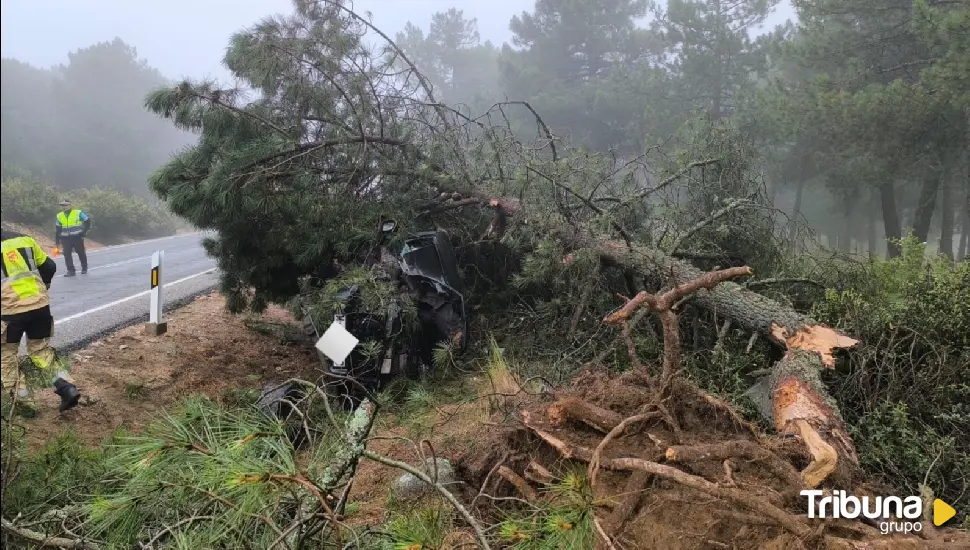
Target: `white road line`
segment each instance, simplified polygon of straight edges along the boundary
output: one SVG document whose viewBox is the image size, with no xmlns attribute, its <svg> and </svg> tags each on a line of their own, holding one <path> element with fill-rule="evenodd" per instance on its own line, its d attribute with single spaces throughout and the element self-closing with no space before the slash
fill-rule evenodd
<svg viewBox="0 0 970 550">
<path fill-rule="evenodd" d="M 151 258 L 151 256 L 143 256 L 145 257 L 140 257 L 112 263 L 104 265 L 97 266 L 89 268 L 89 272 L 90 271 L 118 266 L 124 265 L 140 261 L 146 260 Z"/>
<path fill-rule="evenodd" d="M 87 254 L 93 254 L 104 251 L 114 250 L 131 246 L 151 243 L 174 239 L 185 237 L 196 236 L 201 235 L 204 231 L 199 232 L 169 236 L 146 240 L 116 245 L 114 245 L 87 250 Z"/>
<path fill-rule="evenodd" d="M 149 289 L 121 299 L 75 314 L 59 319 L 55 320 L 54 324 L 56 325 L 74 320 L 96 312 L 101 311 L 150 294 L 151 290 Z M 167 288 L 215 271 L 214 267 L 207 270 L 164 284 L 162 288 Z"/>
</svg>

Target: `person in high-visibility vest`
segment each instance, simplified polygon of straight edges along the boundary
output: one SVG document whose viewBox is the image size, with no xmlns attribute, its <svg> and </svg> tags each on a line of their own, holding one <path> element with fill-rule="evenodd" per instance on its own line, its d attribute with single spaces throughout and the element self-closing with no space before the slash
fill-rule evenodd
<svg viewBox="0 0 970 550">
<path fill-rule="evenodd" d="M 0 338 L 0 374 L 4 394 L 12 396 L 16 392 L 17 402 L 26 406 L 21 409 L 31 415 L 35 412 L 31 393 L 27 388 L 19 368 L 18 351 L 23 335 L 27 335 L 27 350 L 32 364 L 46 380 L 52 383 L 56 393 L 62 399 L 59 408 L 61 412 L 76 406 L 80 397 L 79 391 L 63 369 L 54 349 L 50 345 L 54 327 L 54 320 L 51 313 L 48 290 L 57 268 L 55 262 L 47 256 L 33 238 L 16 232 L 2 230 L 2 281 L 0 285 L 0 296 L 2 331 Z"/>
<path fill-rule="evenodd" d="M 55 225 L 55 243 L 58 248 L 62 248 L 67 268 L 66 277 L 71 277 L 76 275 L 72 253 L 76 251 L 81 265 L 81 273 L 86 274 L 88 270 L 88 265 L 84 243 L 84 238 L 90 229 L 91 219 L 86 213 L 79 209 L 73 209 L 69 200 L 63 200 L 60 204 L 62 211 L 57 214 Z"/>
</svg>

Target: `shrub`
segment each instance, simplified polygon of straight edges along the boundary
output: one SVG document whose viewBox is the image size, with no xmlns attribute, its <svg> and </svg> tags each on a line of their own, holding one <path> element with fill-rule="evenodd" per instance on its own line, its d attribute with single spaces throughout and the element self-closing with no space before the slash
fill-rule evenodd
<svg viewBox="0 0 970 550">
<path fill-rule="evenodd" d="M 881 474 L 896 487 L 915 493 L 925 478 L 941 498 L 967 511 L 970 507 L 966 494 L 970 477 L 970 301 L 970 264 L 964 261 L 954 265 L 943 256 L 925 259 L 925 246 L 911 237 L 902 241 L 903 255 L 891 260 L 875 260 L 865 265 L 859 278 L 842 291 L 829 290 L 813 309 L 813 316 L 859 339 L 860 344 L 849 352 L 848 372 L 831 376 L 832 387 L 856 441 L 864 467 L 871 472 Z"/>
<path fill-rule="evenodd" d="M 176 220 L 163 205 L 150 204 L 141 198 L 127 195 L 119 191 L 97 187 L 62 193 L 51 185 L 24 177 L 11 177 L 2 179 L 2 215 L 5 220 L 47 227 L 51 225 L 58 210 L 57 203 L 64 197 L 69 198 L 75 206 L 87 212 L 93 218 L 91 237 L 103 242 L 116 242 L 126 238 L 150 238 L 174 234 L 176 227 Z"/>
<path fill-rule="evenodd" d="M 4 220 L 35 225 L 47 225 L 51 223 L 58 209 L 57 204 L 60 199 L 56 189 L 49 185 L 18 177 L 13 178 L 4 178 L 0 184 L 2 216 Z"/>
</svg>

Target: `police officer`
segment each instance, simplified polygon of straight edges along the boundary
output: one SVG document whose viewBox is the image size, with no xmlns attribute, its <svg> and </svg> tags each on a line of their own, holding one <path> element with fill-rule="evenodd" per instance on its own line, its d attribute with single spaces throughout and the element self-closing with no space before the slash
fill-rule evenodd
<svg viewBox="0 0 970 550">
<path fill-rule="evenodd" d="M 57 214 L 55 225 L 55 243 L 58 247 L 62 245 L 67 271 L 64 277 L 71 277 L 76 275 L 72 253 L 76 250 L 81 266 L 81 274 L 87 274 L 88 266 L 84 242 L 84 238 L 90 229 L 91 219 L 86 213 L 79 209 L 73 209 L 70 201 L 65 199 L 60 204 L 62 211 Z"/>
<path fill-rule="evenodd" d="M 30 393 L 24 385 L 17 355 L 22 337 L 27 335 L 27 350 L 32 363 L 46 379 L 51 380 L 57 394 L 62 398 L 58 409 L 62 412 L 77 405 L 80 397 L 79 391 L 69 379 L 67 373 L 59 369 L 60 363 L 50 343 L 53 333 L 54 321 L 50 310 L 49 287 L 56 271 L 56 265 L 31 237 L 2 229 L 2 281 L 0 285 L 0 297 L 2 328 L 0 339 L 0 361 L 3 392 L 8 395 L 17 390 L 17 400 L 25 405 L 25 412 L 33 413 L 33 405 Z"/>
</svg>

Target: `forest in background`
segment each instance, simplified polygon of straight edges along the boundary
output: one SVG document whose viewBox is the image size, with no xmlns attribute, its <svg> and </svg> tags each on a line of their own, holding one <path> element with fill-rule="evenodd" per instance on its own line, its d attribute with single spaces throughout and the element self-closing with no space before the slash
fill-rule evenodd
<svg viewBox="0 0 970 550">
<path fill-rule="evenodd" d="M 819 234 L 821 244 L 847 252 L 891 252 L 886 241 L 911 232 L 917 240 L 952 257 L 965 257 L 970 236 L 970 186 L 967 179 L 966 114 L 960 97 L 949 92 L 967 78 L 954 53 L 941 59 L 933 53 L 961 29 L 958 15 L 940 19 L 938 2 L 867 0 L 847 10 L 840 2 L 794 2 L 798 20 L 754 36 L 777 1 L 609 1 L 604 9 L 594 3 L 546 1 L 510 20 L 513 40 L 500 46 L 481 39 L 475 22 L 456 7 L 435 13 L 427 31 L 409 23 L 396 34 L 396 41 L 433 84 L 437 99 L 479 113 L 504 97 L 530 102 L 555 132 L 593 150 L 631 157 L 663 143 L 697 113 L 733 121 L 754 143 L 771 203 Z M 104 186 L 152 199 L 146 183 L 149 173 L 197 137 L 165 123 L 143 109 L 145 93 L 169 81 L 120 38 L 70 52 L 68 63 L 44 70 L 11 58 L 2 59 L 2 162 L 4 178 L 25 172 L 62 190 Z"/>
<path fill-rule="evenodd" d="M 96 237 L 112 243 L 125 238 L 149 238 L 172 233 L 178 224 L 165 207 L 152 196 L 146 181 L 150 173 L 180 148 L 196 141 L 196 136 L 173 128 L 144 110 L 144 96 L 153 89 L 170 82 L 138 55 L 134 48 L 117 38 L 68 53 L 68 64 L 42 69 L 11 58 L 0 59 L 2 147 L 0 175 L 3 180 L 3 220 L 49 227 L 58 209 L 58 201 L 68 197 L 94 216 Z"/>
<path fill-rule="evenodd" d="M 82 450 L 66 436 L 35 456 L 8 445 L 4 460 L 20 469 L 4 482 L 4 529 L 11 539 L 57 535 L 68 543 L 110 548 L 135 545 L 301 547 L 447 547 L 455 534 L 484 548 L 638 547 L 626 539 L 669 521 L 665 548 L 684 543 L 684 517 L 717 512 L 707 543 L 712 547 L 895 548 L 914 541 L 888 538 L 862 522 L 809 523 L 797 491 L 806 486 L 943 498 L 967 517 L 970 473 L 970 268 L 966 253 L 970 92 L 970 9 L 952 1 L 795 1 L 799 22 L 752 40 L 747 33 L 772 6 L 769 2 L 593 0 L 540 0 L 510 23 L 517 39 L 500 49 L 483 43 L 457 9 L 438 13 L 427 31 L 410 25 L 394 41 L 377 39 L 368 19 L 338 0 L 293 0 L 293 12 L 257 22 L 231 37 L 223 63 L 255 95 L 212 81 L 187 81 L 155 89 L 145 101 L 148 110 L 200 138 L 151 173 L 149 187 L 178 216 L 218 235 L 204 243 L 217 262 L 228 311 L 258 313 L 274 302 L 324 323 L 334 312 L 333 290 L 360 283 L 364 305 L 375 312 L 398 292 L 362 266 L 381 220 L 396 219 L 400 234 L 433 227 L 449 232 L 461 264 L 474 344 L 466 356 L 443 344 L 428 376 L 373 397 L 375 406 L 342 415 L 311 389 L 287 424 L 260 415 L 245 401 L 188 400 L 139 434 L 120 432 L 98 449 Z M 437 410 L 450 397 L 453 405 L 488 402 L 488 422 L 450 440 L 434 439 L 432 453 L 450 451 L 468 494 L 374 449 L 381 433 L 374 419 L 408 419 L 416 402 Z M 442 497 L 413 504 L 389 498 L 380 521 L 356 524 L 351 488 L 363 462 L 409 471 Z M 494 384 L 483 394 L 448 396 L 449 383 L 465 388 L 471 372 Z M 419 462 L 425 458 L 426 434 L 407 432 Z M 579 468 L 562 475 L 563 462 Z"/>
<path fill-rule="evenodd" d="M 887 242 L 911 232 L 917 240 L 951 257 L 966 257 L 970 222 L 966 45 L 957 45 L 967 15 L 951 8 L 954 2 L 896 0 L 830 1 L 793 1 L 798 20 L 752 37 L 779 2 L 767 0 L 671 0 L 664 2 L 621 0 L 602 2 L 538 0 L 533 9 L 511 19 L 512 43 L 499 46 L 481 40 L 475 23 L 455 7 L 435 14 L 427 31 L 409 23 L 395 40 L 434 85 L 438 99 L 478 114 L 503 97 L 530 102 L 556 135 L 568 135 L 579 145 L 629 158 L 662 144 L 699 113 L 716 120 L 729 119 L 750 140 L 772 204 L 817 231 L 824 245 L 847 252 L 897 253 Z"/>
<path fill-rule="evenodd" d="M 178 149 L 195 141 L 195 136 L 177 129 L 145 111 L 143 104 L 147 92 L 171 82 L 145 61 L 139 58 L 134 48 L 118 38 L 69 52 L 67 64 L 48 68 L 38 68 L 13 58 L 4 58 L 0 66 L 2 82 L 2 161 L 4 177 L 21 175 L 24 171 L 63 190 L 99 187 L 112 188 L 147 198 L 151 197 L 146 182 L 151 171 L 164 162 Z"/>
</svg>

